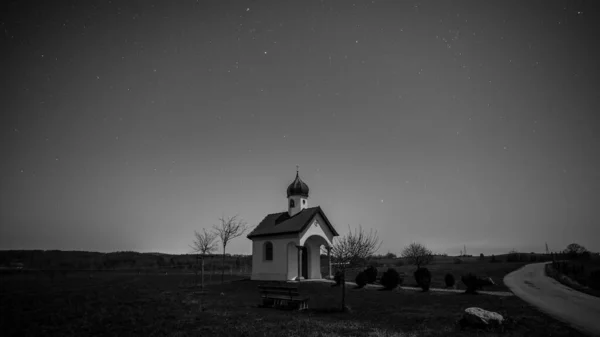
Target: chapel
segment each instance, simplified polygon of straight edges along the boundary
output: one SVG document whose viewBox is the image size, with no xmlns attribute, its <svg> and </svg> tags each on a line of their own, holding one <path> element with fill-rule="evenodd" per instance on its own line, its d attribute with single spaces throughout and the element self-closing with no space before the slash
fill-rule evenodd
<svg viewBox="0 0 600 337">
<path fill-rule="evenodd" d="M 252 280 L 270 280 L 281 281 L 311 279 L 331 278 L 331 249 L 334 237 L 339 235 L 320 207 L 308 207 L 309 187 L 301 178 L 297 169 L 295 180 L 287 187 L 287 211 L 267 215 L 247 237 L 252 241 Z M 322 274 L 321 261 L 321 246 L 327 250 L 327 264 L 326 272 Z"/>
</svg>

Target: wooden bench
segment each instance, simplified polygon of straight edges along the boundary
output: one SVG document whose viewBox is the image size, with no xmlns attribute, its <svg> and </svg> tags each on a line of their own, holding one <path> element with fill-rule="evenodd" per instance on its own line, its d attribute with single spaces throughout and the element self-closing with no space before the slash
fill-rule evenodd
<svg viewBox="0 0 600 337">
<path fill-rule="evenodd" d="M 291 304 L 297 305 L 299 310 L 309 309 L 307 303 L 309 298 L 305 296 L 301 296 L 298 289 L 298 285 L 278 284 L 269 285 L 265 284 L 266 285 L 259 285 L 259 287 L 264 306 L 281 307 L 289 306 Z"/>
</svg>

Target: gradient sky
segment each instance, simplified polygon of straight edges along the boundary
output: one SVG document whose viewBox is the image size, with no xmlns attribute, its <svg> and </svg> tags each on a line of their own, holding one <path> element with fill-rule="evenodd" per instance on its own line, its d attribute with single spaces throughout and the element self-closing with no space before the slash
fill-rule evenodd
<svg viewBox="0 0 600 337">
<path fill-rule="evenodd" d="M 283 1 L 3 1 L 0 13 L 0 80 L 4 91 L 0 103 L 0 249 L 45 249 L 187 253 L 195 231 L 218 223 L 218 217 L 237 214 L 254 227 L 268 214 L 287 210 L 286 189 L 295 176 L 296 165 L 311 190 L 309 206 L 320 205 L 341 234 L 350 227 L 376 228 L 383 243 L 380 253 L 396 252 L 412 241 L 422 242 L 438 253 L 458 254 L 465 244 L 470 254 L 528 251 L 560 250 L 575 241 L 594 251 L 600 250 L 600 202 L 599 31 L 600 7 L 597 1 Z M 251 242 L 244 237 L 232 242 L 229 253 L 251 253 Z"/>
</svg>

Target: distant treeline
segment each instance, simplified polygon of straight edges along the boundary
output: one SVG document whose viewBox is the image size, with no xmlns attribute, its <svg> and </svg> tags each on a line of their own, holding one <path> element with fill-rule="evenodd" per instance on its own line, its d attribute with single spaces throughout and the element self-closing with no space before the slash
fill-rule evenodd
<svg viewBox="0 0 600 337">
<path fill-rule="evenodd" d="M 130 251 L 126 251 L 107 253 L 80 251 L 40 250 L 6 250 L 0 252 L 0 267 L 11 268 L 19 266 L 25 269 L 49 269 L 72 270 L 105 270 L 128 269 L 168 268 L 189 269 L 196 268 L 201 262 L 196 254 L 183 254 L 179 255 L 156 253 L 142 253 Z M 234 255 L 226 254 L 225 261 L 225 269 L 251 268 L 251 255 Z M 222 255 L 214 254 L 205 257 L 205 270 L 220 270 Z"/>
</svg>

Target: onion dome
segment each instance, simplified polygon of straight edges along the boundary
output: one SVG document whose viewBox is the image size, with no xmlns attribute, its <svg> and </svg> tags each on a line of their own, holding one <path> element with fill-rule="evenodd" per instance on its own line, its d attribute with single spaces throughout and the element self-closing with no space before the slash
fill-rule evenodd
<svg viewBox="0 0 600 337">
<path fill-rule="evenodd" d="M 308 198 L 309 190 L 309 188 L 306 183 L 305 183 L 300 179 L 298 171 L 295 180 L 288 186 L 287 191 L 287 197 L 294 196 L 302 196 Z"/>
</svg>

